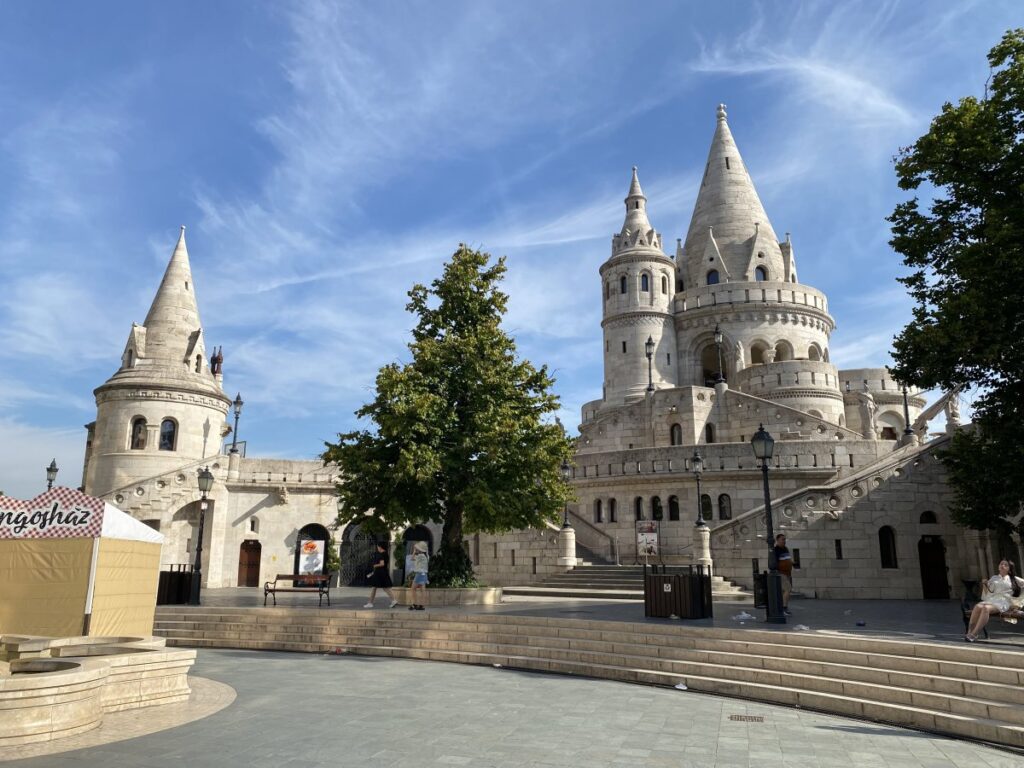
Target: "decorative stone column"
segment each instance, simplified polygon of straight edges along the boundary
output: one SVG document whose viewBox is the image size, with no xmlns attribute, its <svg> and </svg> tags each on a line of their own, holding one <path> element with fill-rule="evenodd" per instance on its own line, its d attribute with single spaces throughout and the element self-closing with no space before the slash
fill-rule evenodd
<svg viewBox="0 0 1024 768">
<path fill-rule="evenodd" d="M 707 568 L 709 573 L 713 573 L 713 561 L 711 556 L 710 541 L 711 533 L 709 525 L 703 525 L 699 526 L 695 526 L 695 530 L 697 538 L 698 552 L 696 563 Z"/>
<path fill-rule="evenodd" d="M 238 480 L 240 473 L 240 460 L 241 456 L 240 452 L 237 451 L 229 453 L 228 476 L 227 480 Z"/>
<path fill-rule="evenodd" d="M 575 567 L 577 563 L 576 550 L 576 539 L 574 527 L 567 525 L 560 529 L 559 536 L 559 551 L 560 555 L 557 561 L 557 565 L 561 568 L 569 570 Z"/>
</svg>

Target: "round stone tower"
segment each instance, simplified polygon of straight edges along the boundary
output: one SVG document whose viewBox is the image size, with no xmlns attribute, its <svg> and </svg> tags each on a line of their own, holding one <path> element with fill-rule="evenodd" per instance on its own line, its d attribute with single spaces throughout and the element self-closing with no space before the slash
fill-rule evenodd
<svg viewBox="0 0 1024 768">
<path fill-rule="evenodd" d="M 676 252 L 681 281 L 675 303 L 675 324 L 680 362 L 679 385 L 710 385 L 721 373 L 732 388 L 816 414 L 836 424 L 844 420 L 843 400 L 835 367 L 829 361 L 828 342 L 835 325 L 828 311 L 825 295 L 798 282 L 792 240 L 779 241 L 765 212 L 730 131 L 724 104 L 718 107 L 716 128 L 685 243 Z M 722 344 L 715 344 L 716 327 Z"/>
<path fill-rule="evenodd" d="M 161 283 L 143 325 L 133 324 L 118 371 L 94 392 L 97 405 L 97 419 L 89 428 L 83 484 L 86 493 L 100 497 L 140 480 L 158 475 L 218 453 L 230 400 L 222 390 L 219 370 L 215 375 L 208 364 L 183 228 Z"/>
<path fill-rule="evenodd" d="M 647 217 L 646 201 L 634 166 L 629 193 L 625 199 L 626 215 L 621 232 L 613 236 L 611 256 L 601 267 L 604 351 L 604 403 L 614 405 L 644 397 L 650 382 L 654 388 L 676 387 L 678 362 L 672 312 L 676 280 L 676 264 L 663 252 L 661 235 L 653 229 Z M 650 375 L 646 347 L 649 339 L 652 344 Z"/>
</svg>

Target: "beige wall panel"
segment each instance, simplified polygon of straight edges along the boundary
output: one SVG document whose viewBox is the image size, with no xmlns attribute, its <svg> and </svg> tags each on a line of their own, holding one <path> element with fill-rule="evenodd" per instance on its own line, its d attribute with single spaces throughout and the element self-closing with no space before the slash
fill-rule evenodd
<svg viewBox="0 0 1024 768">
<path fill-rule="evenodd" d="M 0 539 L 0 634 L 25 634 L 51 636 L 78 636 L 82 630 L 93 539 Z"/>
<path fill-rule="evenodd" d="M 91 624 L 89 634 L 93 636 L 147 636 L 152 634 L 159 574 L 161 548 L 160 544 L 112 539 L 100 539 Z"/>
</svg>

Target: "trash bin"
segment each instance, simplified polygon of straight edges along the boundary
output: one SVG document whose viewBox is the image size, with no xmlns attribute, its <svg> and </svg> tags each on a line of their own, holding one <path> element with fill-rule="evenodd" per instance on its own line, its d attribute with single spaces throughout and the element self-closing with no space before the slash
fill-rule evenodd
<svg viewBox="0 0 1024 768">
<path fill-rule="evenodd" d="M 157 605 L 182 605 L 188 603 L 191 594 L 192 572 L 192 565 L 173 565 L 167 570 L 160 571 L 158 583 Z"/>
<path fill-rule="evenodd" d="M 680 617 L 686 619 L 701 619 L 713 617 L 711 594 L 711 575 L 698 565 L 697 569 L 688 566 L 685 572 L 679 575 L 682 592 L 681 596 L 682 601 Z"/>
<path fill-rule="evenodd" d="M 679 574 L 655 573 L 645 573 L 644 580 L 644 593 L 645 617 L 666 618 L 683 615 L 683 588 Z"/>
<path fill-rule="evenodd" d="M 763 572 L 753 574 L 754 607 L 758 609 L 766 609 L 768 605 L 767 580 L 768 572 Z"/>
</svg>

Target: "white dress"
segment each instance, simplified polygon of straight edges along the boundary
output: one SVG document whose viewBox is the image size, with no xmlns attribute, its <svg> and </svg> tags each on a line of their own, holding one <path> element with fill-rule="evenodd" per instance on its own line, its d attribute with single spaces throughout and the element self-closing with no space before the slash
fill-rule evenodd
<svg viewBox="0 0 1024 768">
<path fill-rule="evenodd" d="M 1017 598 L 1013 598 L 1012 587 L 1009 576 L 994 575 L 986 584 L 988 592 L 981 602 L 995 607 L 1001 612 L 1009 611 L 1024 598 L 1024 579 L 1017 577 L 1016 581 L 1022 586 L 1022 594 Z"/>
</svg>

